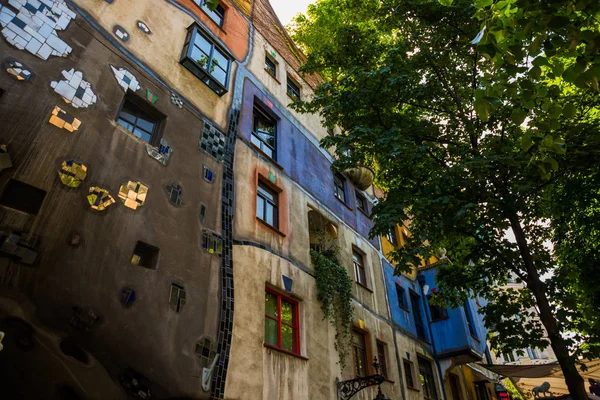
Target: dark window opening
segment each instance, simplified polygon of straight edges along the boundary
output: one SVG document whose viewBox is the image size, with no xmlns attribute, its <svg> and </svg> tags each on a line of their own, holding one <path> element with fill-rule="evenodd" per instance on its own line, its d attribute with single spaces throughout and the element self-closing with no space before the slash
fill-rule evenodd
<svg viewBox="0 0 600 400">
<path fill-rule="evenodd" d="M 353 335 L 353 342 L 352 346 L 354 362 L 355 369 L 355 373 L 356 377 L 363 377 L 367 376 L 367 357 L 365 335 L 362 333 L 354 330 Z"/>
<path fill-rule="evenodd" d="M 225 11 L 224 7 L 220 4 L 216 7 L 215 11 L 210 9 L 207 4 L 208 0 L 194 0 L 194 2 L 202 8 L 202 9 L 217 25 L 222 26 L 224 21 Z"/>
<path fill-rule="evenodd" d="M 135 301 L 135 291 L 131 289 L 127 288 L 123 288 L 121 291 L 121 304 L 126 308 L 128 308 L 132 306 Z"/>
<path fill-rule="evenodd" d="M 393 227 L 388 233 L 386 236 L 386 238 L 390 243 L 396 247 L 398 247 L 398 241 L 395 227 Z"/>
<path fill-rule="evenodd" d="M 0 100 L 5 92 L 5 90 L 1 88 L 0 89 Z"/>
<path fill-rule="evenodd" d="M 294 300 L 272 290 L 267 288 L 265 291 L 265 334 L 264 343 L 295 354 L 300 354 L 299 318 L 298 315 L 298 303 Z"/>
<path fill-rule="evenodd" d="M 353 263 L 355 278 L 356 282 L 366 287 L 367 286 L 366 273 L 364 263 L 364 258 L 362 254 L 355 250 L 353 250 Z"/>
<path fill-rule="evenodd" d="M 227 91 L 231 66 L 231 59 L 226 52 L 222 50 L 206 35 L 202 33 L 196 25 L 192 25 L 189 29 L 182 54 L 181 63 L 191 72 L 220 96 L 224 95 Z"/>
<path fill-rule="evenodd" d="M 278 213 L 278 200 L 279 194 L 260 181 L 257 188 L 257 198 L 256 217 L 275 228 L 279 228 Z"/>
<path fill-rule="evenodd" d="M 378 341 L 377 342 L 377 360 L 380 365 L 380 374 L 384 376 L 385 378 L 389 378 L 388 374 L 387 363 L 387 358 L 386 353 L 387 355 L 386 347 L 387 347 L 385 343 Z"/>
<path fill-rule="evenodd" d="M 343 176 L 342 175 L 338 173 L 339 174 L 334 174 L 334 194 L 336 198 L 345 203 L 346 203 L 345 184 L 345 180 Z"/>
<path fill-rule="evenodd" d="M 149 104 L 147 104 L 140 98 L 131 94 L 126 95 L 116 120 L 118 124 L 145 142 L 157 147 L 160 140 L 160 135 L 163 123 L 166 118 L 165 116 Z"/>
<path fill-rule="evenodd" d="M 270 58 L 269 56 L 265 56 L 265 69 L 272 77 L 277 78 L 277 63 Z"/>
<path fill-rule="evenodd" d="M 287 93 L 289 97 L 298 102 L 301 98 L 301 93 L 299 85 L 295 82 L 288 76 L 287 81 Z"/>
<path fill-rule="evenodd" d="M 433 304 L 432 303 L 432 295 L 428 295 L 430 296 L 427 296 L 428 304 L 430 309 L 431 317 L 432 322 L 443 320 L 448 318 L 448 313 L 446 307 L 441 306 Z"/>
<path fill-rule="evenodd" d="M 398 304 L 400 308 L 407 310 L 408 308 L 406 303 L 405 294 L 405 289 L 398 283 L 395 284 L 395 285 L 397 297 L 398 297 Z"/>
<path fill-rule="evenodd" d="M 253 130 L 251 136 L 251 142 L 267 155 L 275 161 L 277 156 L 276 151 L 277 127 L 277 122 L 265 112 L 255 105 L 253 112 Z"/>
<path fill-rule="evenodd" d="M 2 194 L 0 197 L 0 205 L 33 215 L 37 215 L 41 207 L 46 194 L 46 191 L 12 178 L 11 178 L 6 185 Z"/>
<path fill-rule="evenodd" d="M 474 326 L 473 316 L 472 315 L 468 300 L 466 300 L 464 304 L 464 306 L 465 314 L 469 331 L 471 335 L 475 338 L 477 338 L 477 335 Z"/>
<path fill-rule="evenodd" d="M 183 307 L 186 301 L 186 292 L 183 285 L 176 283 L 172 283 L 170 291 L 169 303 L 171 307 L 175 312 L 179 313 Z"/>
<path fill-rule="evenodd" d="M 460 388 L 460 382 L 458 376 L 452 373 L 449 373 L 449 378 L 451 389 L 452 396 L 453 400 L 459 400 L 463 397 L 459 394 L 461 393 Z"/>
<path fill-rule="evenodd" d="M 357 191 L 356 192 L 356 207 L 361 211 L 365 213 L 368 213 L 367 202 L 366 197 L 361 194 Z"/>
<path fill-rule="evenodd" d="M 437 393 L 432 366 L 430 361 L 424 358 L 418 356 L 419 374 L 422 387 L 426 398 L 434 399 L 438 399 Z"/>
<path fill-rule="evenodd" d="M 152 269 L 156 269 L 157 262 L 159 253 L 159 248 L 146 243 L 139 240 L 136 244 L 131 261 L 132 264 L 140 266 L 145 268 Z"/>
<path fill-rule="evenodd" d="M 326 127 L 327 133 L 329 135 L 333 136 L 334 134 L 334 128 L 332 127 Z"/>
<path fill-rule="evenodd" d="M 403 361 L 405 379 L 407 387 L 412 388 L 416 388 L 414 382 L 412 364 L 410 361 L 406 360 Z"/>
<path fill-rule="evenodd" d="M 415 325 L 418 337 L 422 339 L 426 339 L 426 336 L 423 321 L 420 305 L 420 296 L 411 290 L 410 295 L 411 304 L 415 322 Z"/>
</svg>

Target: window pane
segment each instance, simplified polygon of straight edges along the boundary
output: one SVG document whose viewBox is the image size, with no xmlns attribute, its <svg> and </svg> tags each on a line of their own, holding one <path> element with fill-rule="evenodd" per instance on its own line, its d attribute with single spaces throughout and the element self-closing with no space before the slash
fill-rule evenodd
<svg viewBox="0 0 600 400">
<path fill-rule="evenodd" d="M 208 60 L 208 56 L 197 47 L 193 46 L 192 45 L 189 57 L 194 61 L 204 68 L 207 68 Z"/>
<path fill-rule="evenodd" d="M 196 46 L 204 53 L 207 55 L 209 55 L 211 51 L 212 44 L 205 39 L 202 35 L 198 34 L 196 34 L 194 44 Z"/>
<path fill-rule="evenodd" d="M 256 216 L 261 219 L 264 220 L 265 220 L 264 209 L 264 200 L 260 195 L 258 196 L 257 197 L 257 203 Z"/>
<path fill-rule="evenodd" d="M 133 134 L 138 137 L 144 141 L 149 143 L 151 141 L 152 135 L 143 130 L 136 127 L 133 131 Z"/>
<path fill-rule="evenodd" d="M 284 300 L 282 300 L 281 305 L 282 309 L 281 310 L 282 321 L 287 323 L 289 324 L 293 324 L 293 311 L 294 305 Z"/>
<path fill-rule="evenodd" d="M 259 183 L 258 190 L 261 195 L 266 199 L 271 200 L 269 201 L 275 202 L 275 200 L 276 194 L 271 190 L 265 186 L 261 183 Z"/>
<path fill-rule="evenodd" d="M 273 320 L 269 318 L 265 317 L 265 337 L 264 341 L 275 346 L 278 346 L 278 338 L 277 321 Z"/>
<path fill-rule="evenodd" d="M 226 84 L 227 75 L 224 69 L 221 68 L 217 66 L 218 67 L 212 67 L 211 65 L 211 74 L 221 85 L 225 86 Z"/>
<path fill-rule="evenodd" d="M 142 129 L 148 132 L 148 133 L 152 133 L 154 129 L 155 124 L 152 122 L 142 118 L 143 117 L 139 117 L 136 123 L 137 126 Z"/>
<path fill-rule="evenodd" d="M 267 223 L 273 226 L 274 226 L 274 211 L 273 207 L 270 203 L 266 203 L 265 220 Z"/>
<path fill-rule="evenodd" d="M 134 126 L 128 122 L 120 118 L 117 121 L 117 123 L 126 129 L 131 132 L 133 132 Z"/>
<path fill-rule="evenodd" d="M 294 346 L 294 337 L 293 330 L 291 327 L 286 325 L 282 325 L 282 348 L 289 351 L 295 351 Z"/>
<path fill-rule="evenodd" d="M 213 62 L 214 64 L 216 60 L 217 65 L 226 71 L 227 69 L 228 63 L 228 59 L 219 50 L 215 48 L 213 55 Z"/>
<path fill-rule="evenodd" d="M 276 318 L 278 317 L 277 308 L 278 310 L 277 298 L 278 297 L 272 294 L 273 293 L 266 292 L 265 295 L 265 314 L 272 316 Z"/>
<path fill-rule="evenodd" d="M 122 110 L 119 115 L 119 118 L 121 118 L 128 122 L 132 123 L 133 124 L 135 123 L 136 119 L 135 115 L 134 115 L 127 111 L 129 111 L 129 106 L 128 108 L 125 104 Z"/>
</svg>

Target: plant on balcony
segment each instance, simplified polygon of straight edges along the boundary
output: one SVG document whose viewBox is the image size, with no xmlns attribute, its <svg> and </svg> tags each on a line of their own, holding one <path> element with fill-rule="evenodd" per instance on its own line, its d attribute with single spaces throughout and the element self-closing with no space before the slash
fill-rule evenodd
<svg viewBox="0 0 600 400">
<path fill-rule="evenodd" d="M 352 332 L 351 327 L 354 314 L 351 299 L 352 282 L 345 269 L 338 261 L 338 248 L 333 239 L 326 233 L 319 233 L 320 242 L 318 246 L 313 246 L 310 252 L 312 262 L 315 269 L 315 276 L 317 287 L 317 298 L 321 303 L 324 319 L 329 321 L 336 328 L 335 347 L 339 355 L 340 365 L 344 369 L 352 338 Z"/>
</svg>

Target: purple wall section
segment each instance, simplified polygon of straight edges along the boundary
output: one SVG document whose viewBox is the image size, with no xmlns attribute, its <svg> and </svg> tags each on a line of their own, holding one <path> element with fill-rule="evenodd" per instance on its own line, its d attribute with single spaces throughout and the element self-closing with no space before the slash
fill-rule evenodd
<svg viewBox="0 0 600 400">
<path fill-rule="evenodd" d="M 275 106 L 275 100 L 261 91 L 250 81 L 245 80 L 239 134 L 245 140 L 250 142 L 251 137 L 253 108 L 256 98 L 262 107 L 268 109 L 278 119 L 277 148 L 277 162 L 283 169 L 284 173 L 327 206 L 340 218 L 366 238 L 373 224 L 365 215 L 356 208 L 355 190 L 350 181 L 346 181 L 346 195 L 348 206 L 345 205 L 334 196 L 334 183 L 329 161 L 309 139 L 304 136 L 290 121 L 293 116 L 282 106 Z M 379 250 L 379 244 L 376 238 L 369 241 Z"/>
</svg>

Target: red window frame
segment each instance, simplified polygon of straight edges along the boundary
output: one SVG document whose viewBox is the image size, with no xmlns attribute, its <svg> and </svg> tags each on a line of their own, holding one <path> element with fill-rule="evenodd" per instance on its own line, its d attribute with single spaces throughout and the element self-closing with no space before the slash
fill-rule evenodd
<svg viewBox="0 0 600 400">
<path fill-rule="evenodd" d="M 300 334 L 299 313 L 298 311 L 299 305 L 297 301 L 279 292 L 268 287 L 266 287 L 264 291 L 277 297 L 277 319 L 265 312 L 265 318 L 273 320 L 277 322 L 277 345 L 264 341 L 265 346 L 277 348 L 279 350 L 296 355 L 300 355 Z M 282 348 L 282 325 L 289 326 L 292 330 L 294 338 L 294 347 L 292 351 Z M 284 300 L 292 305 L 292 325 L 282 320 L 281 304 L 283 299 Z"/>
</svg>

